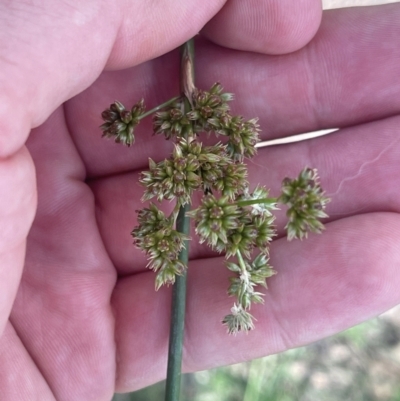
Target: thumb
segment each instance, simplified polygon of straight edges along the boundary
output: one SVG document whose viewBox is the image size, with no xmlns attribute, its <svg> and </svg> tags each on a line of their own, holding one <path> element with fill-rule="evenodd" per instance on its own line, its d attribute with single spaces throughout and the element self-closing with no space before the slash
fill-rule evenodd
<svg viewBox="0 0 400 401">
<path fill-rule="evenodd" d="M 40 125 L 58 105 L 86 88 L 94 81 L 105 67 L 117 69 L 135 65 L 169 51 L 195 35 L 222 6 L 226 0 L 188 0 L 183 2 L 178 0 L 158 0 L 150 2 L 145 0 L 131 1 L 118 0 L 114 2 L 91 0 L 76 3 L 45 0 L 38 2 L 17 1 L 0 4 L 2 22 L 0 27 L 0 157 L 8 156 L 23 145 L 31 128 Z"/>
</svg>

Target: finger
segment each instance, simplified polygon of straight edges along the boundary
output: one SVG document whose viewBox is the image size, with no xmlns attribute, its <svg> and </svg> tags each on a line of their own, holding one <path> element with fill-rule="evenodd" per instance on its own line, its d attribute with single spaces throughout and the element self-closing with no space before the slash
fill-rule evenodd
<svg viewBox="0 0 400 401">
<path fill-rule="evenodd" d="M 223 49 L 206 43 L 198 44 L 196 52 L 197 85 L 202 88 L 210 87 L 215 81 L 221 81 L 228 92 L 234 92 L 236 100 L 232 103 L 233 113 L 243 115 L 247 118 L 259 117 L 263 139 L 279 137 L 331 127 L 347 127 L 400 113 L 400 84 L 397 79 L 400 74 L 400 28 L 397 22 L 400 17 L 400 4 L 389 5 L 365 9 L 337 10 L 324 14 L 324 21 L 316 38 L 304 49 L 290 55 L 274 57 Z M 129 107 L 144 96 L 149 109 L 179 93 L 178 73 L 179 57 L 177 53 L 171 53 L 161 58 L 122 73 L 109 73 L 102 75 L 94 85 L 67 104 L 67 119 L 77 146 L 86 166 L 89 176 L 107 175 L 147 167 L 148 157 L 158 160 L 168 156 L 171 146 L 157 136 L 151 136 L 152 129 L 150 120 L 142 121 L 135 133 L 136 141 L 132 150 L 102 139 L 99 127 L 101 123 L 100 113 L 113 99 L 119 99 Z"/>
<path fill-rule="evenodd" d="M 222 70 L 229 79 L 225 86 L 236 95 L 234 105 L 244 116 L 259 116 L 265 137 L 270 139 L 300 133 L 335 127 L 341 128 L 395 115 L 400 113 L 400 84 L 392 82 L 400 72 L 399 27 L 397 23 L 400 13 L 400 3 L 381 6 L 325 11 L 320 29 L 312 41 L 304 48 L 294 53 L 277 57 L 234 52 L 217 47 L 198 52 L 197 59 L 202 68 L 198 84 L 204 86 L 202 76 L 211 82 L 216 79 L 221 81 Z M 224 59 L 219 68 L 204 60 L 215 60 L 217 56 Z M 228 87 L 233 80 L 235 86 L 233 90 Z M 371 57 L 371 50 L 376 57 Z"/>
<path fill-rule="evenodd" d="M 115 358 L 114 322 L 110 306 L 110 296 L 115 283 L 116 273 L 104 249 L 95 220 L 95 207 L 91 190 L 83 183 L 84 169 L 66 128 L 61 107 L 40 127 L 34 130 L 27 143 L 37 169 L 38 207 L 35 222 L 29 234 L 25 267 L 10 318 L 20 340 L 50 387 L 56 399 L 60 401 L 79 400 L 110 400 L 114 390 Z"/>
<path fill-rule="evenodd" d="M 36 208 L 36 202 L 35 173 L 33 163 L 27 149 L 23 148 L 10 158 L 0 161 L 0 218 L 1 224 L 0 243 L 0 335 L 6 324 L 15 296 L 22 271 L 25 255 L 25 247 L 26 237 L 34 216 Z"/>
<path fill-rule="evenodd" d="M 0 384 L 2 400 L 31 400 L 54 401 L 56 400 L 48 385 L 34 363 L 18 337 L 18 335 L 10 323 L 8 322 L 7 326 L 0 340 L 0 366 L 7 368 L 0 370 Z"/>
<path fill-rule="evenodd" d="M 260 149 L 258 156 L 248 162 L 251 189 L 260 184 L 270 189 L 271 196 L 278 197 L 281 191 L 281 183 L 284 177 L 297 177 L 300 171 L 306 166 L 318 169 L 322 186 L 332 201 L 326 209 L 331 218 L 327 221 L 333 221 L 356 214 L 383 211 L 400 213 L 400 188 L 398 177 L 400 166 L 400 141 L 399 136 L 400 116 L 346 129 L 332 135 L 289 145 Z M 91 183 L 97 206 L 97 220 L 104 243 L 110 257 L 120 274 L 136 273 L 144 270 L 147 263 L 145 255 L 133 246 L 132 239 L 129 234 L 136 224 L 136 211 L 144 207 L 140 199 L 145 189 L 138 183 L 138 171 L 97 180 Z M 192 228 L 191 258 L 200 258 L 209 257 L 213 254 L 208 247 L 198 245 L 198 238 Z M 276 213 L 276 226 L 279 237 L 285 235 L 284 227 L 288 221 L 284 209 Z M 169 214 L 173 206 L 170 202 L 161 206 Z M 201 194 L 193 197 L 193 207 L 197 207 Z"/>
<path fill-rule="evenodd" d="M 325 221 L 333 221 L 358 214 L 382 211 L 400 213 L 400 186 L 397 172 L 400 168 L 400 116 L 385 119 L 340 130 L 334 134 L 288 145 L 270 147 L 259 150 L 259 157 L 250 161 L 249 168 L 249 175 L 254 186 L 260 182 L 270 188 L 272 195 L 276 196 L 280 194 L 282 178 L 287 177 L 296 177 L 305 166 L 317 168 L 321 184 L 327 195 L 331 200 L 327 207 L 327 212 L 330 217 Z M 282 213 L 278 213 L 277 228 L 280 235 L 284 233 L 283 227 L 288 220 Z"/>
<path fill-rule="evenodd" d="M 66 2 L 58 4 L 48 0 L 43 0 L 39 4 L 20 1 L 3 3 L 1 7 L 2 20 L 0 32 L 1 51 L 0 62 L 0 156 L 8 156 L 24 143 L 31 127 L 40 125 L 62 102 L 80 92 L 94 81 L 106 65 L 110 68 L 123 68 L 137 64 L 173 49 L 196 34 L 201 28 L 223 5 L 224 0 L 214 1 L 203 1 L 200 7 L 198 1 L 194 0 L 187 2 L 158 0 L 150 4 L 146 1 L 108 3 L 110 2 L 87 1 L 73 7 Z M 190 15 L 190 24 L 186 23 Z"/>
<path fill-rule="evenodd" d="M 235 49 L 271 54 L 283 54 L 298 50 L 309 42 L 315 34 L 320 24 L 322 13 L 322 5 L 320 0 L 305 0 L 301 1 L 285 0 L 248 0 L 244 1 L 238 0 L 232 0 L 227 2 L 221 10 L 202 30 L 202 34 L 217 44 Z"/>
<path fill-rule="evenodd" d="M 251 311 L 257 320 L 255 330 L 246 335 L 229 336 L 220 322 L 223 316 L 229 313 L 233 300 L 226 295 L 229 273 L 218 258 L 194 262 L 189 271 L 188 302 L 186 316 L 184 371 L 199 370 L 256 358 L 306 344 L 335 333 L 379 314 L 400 302 L 399 288 L 400 278 L 398 271 L 400 264 L 398 241 L 400 223 L 399 216 L 391 213 L 378 213 L 352 217 L 329 224 L 328 230 L 321 236 L 312 236 L 308 241 L 287 243 L 284 239 L 274 242 L 270 260 L 279 273 L 270 280 L 264 305 L 256 305 Z M 137 389 L 164 378 L 166 367 L 167 340 L 169 331 L 170 291 L 165 288 L 154 294 L 152 273 L 145 273 L 138 276 L 122 279 L 116 287 L 113 302 L 116 313 L 116 321 L 118 356 L 117 391 L 127 391 Z"/>
</svg>

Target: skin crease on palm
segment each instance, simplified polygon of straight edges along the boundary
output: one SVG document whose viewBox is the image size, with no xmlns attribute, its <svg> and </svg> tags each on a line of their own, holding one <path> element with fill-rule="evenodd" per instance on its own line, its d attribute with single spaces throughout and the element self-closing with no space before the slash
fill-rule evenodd
<svg viewBox="0 0 400 401">
<path fill-rule="evenodd" d="M 196 48 L 197 85 L 205 89 L 217 80 L 237 96 L 233 110 L 248 118 L 259 116 L 263 140 L 331 127 L 343 128 L 339 133 L 302 143 L 264 149 L 249 164 L 251 182 L 267 185 L 276 196 L 283 176 L 295 176 L 305 166 L 318 167 L 324 188 L 333 199 L 327 210 L 330 216 L 323 235 L 311 235 L 307 241 L 285 241 L 283 229 L 285 219 L 282 211 L 277 218 L 279 236 L 271 245 L 271 262 L 279 274 L 270 279 L 264 305 L 253 307 L 257 329 L 247 335 L 228 336 L 220 321 L 234 302 L 226 296 L 229 272 L 223 266 L 221 258 L 194 244 L 191 250 L 183 370 L 192 371 L 255 358 L 312 342 L 379 314 L 400 302 L 400 184 L 400 115 L 400 4 L 324 12 L 321 23 L 321 4 L 316 0 L 297 0 L 165 1 L 83 2 L 42 2 L 3 1 L 0 5 L 0 203 L 0 400 L 108 401 L 114 391 L 131 391 L 165 378 L 170 306 L 170 288 L 154 292 L 154 273 L 147 271 L 145 257 L 133 247 L 129 233 L 135 224 L 135 210 L 139 208 L 142 189 L 137 183 L 137 173 L 146 168 L 148 156 L 158 160 L 167 156 L 172 144 L 151 135 L 150 121 L 144 121 L 137 130 L 136 143 L 130 150 L 100 138 L 100 112 L 116 98 L 129 106 L 143 96 L 150 108 L 178 94 L 178 52 L 172 50 L 202 29 Z"/>
</svg>

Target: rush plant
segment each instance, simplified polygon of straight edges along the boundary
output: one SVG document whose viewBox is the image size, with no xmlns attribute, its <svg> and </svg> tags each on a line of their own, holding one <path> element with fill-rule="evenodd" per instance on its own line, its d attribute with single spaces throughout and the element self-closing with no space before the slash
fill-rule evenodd
<svg viewBox="0 0 400 401">
<path fill-rule="evenodd" d="M 169 158 L 161 161 L 149 160 L 149 169 L 141 174 L 140 181 L 144 188 L 143 201 L 148 203 L 137 215 L 137 225 L 132 231 L 134 244 L 147 254 L 149 268 L 155 271 L 155 290 L 164 285 L 174 285 L 167 381 L 167 400 L 178 400 L 185 302 L 186 274 L 188 269 L 189 221 L 193 221 L 198 240 L 225 256 L 225 265 L 232 273 L 227 292 L 234 300 L 232 308 L 222 320 L 230 334 L 252 330 L 254 326 L 254 319 L 250 312 L 253 303 L 263 303 L 263 295 L 259 288 L 267 287 L 266 280 L 276 273 L 269 262 L 269 245 L 276 233 L 273 214 L 280 204 L 287 208 L 288 222 L 286 226 L 288 240 L 307 237 L 308 231 L 320 233 L 323 229 L 320 219 L 327 217 L 324 210 L 329 200 L 320 185 L 316 169 L 305 167 L 296 179 L 286 178 L 282 181 L 281 193 L 276 197 L 270 196 L 268 189 L 260 184 L 252 188 L 248 181 L 248 173 L 245 161 L 256 155 L 260 129 L 257 118 L 247 119 L 232 114 L 229 105 L 234 96 L 230 93 L 225 93 L 221 84 L 215 83 L 209 90 L 197 89 L 194 84 L 193 59 L 193 41 L 184 44 L 182 52 L 182 93 L 151 110 L 146 112 L 143 98 L 129 109 L 116 100 L 102 114 L 104 123 L 101 128 L 105 137 L 114 138 L 116 142 L 129 146 L 134 144 L 136 127 L 144 117 L 153 115 L 153 133 L 174 142 L 174 148 Z M 171 214 L 165 214 L 160 207 L 162 201 L 173 201 L 175 206 Z M 215 135 L 215 145 L 207 146 L 201 142 L 204 135 Z M 199 204 L 192 204 L 194 192 L 201 192 L 203 197 Z"/>
</svg>

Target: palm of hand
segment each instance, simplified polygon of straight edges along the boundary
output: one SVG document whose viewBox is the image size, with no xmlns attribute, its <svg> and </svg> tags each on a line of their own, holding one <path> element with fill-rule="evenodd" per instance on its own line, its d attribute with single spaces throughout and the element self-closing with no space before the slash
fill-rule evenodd
<svg viewBox="0 0 400 401">
<path fill-rule="evenodd" d="M 219 258 L 200 260 L 211 255 L 199 247 L 193 247 L 190 275 L 184 366 L 187 370 L 200 369 L 275 352 L 306 343 L 336 332 L 382 311 L 399 302 L 399 254 L 397 245 L 400 203 L 397 174 L 400 148 L 397 137 L 399 117 L 380 119 L 398 113 L 399 101 L 386 90 L 391 84 L 389 73 L 371 83 L 368 73 L 373 67 L 360 56 L 358 62 L 363 74 L 355 67 L 353 75 L 335 70 L 335 58 L 326 56 L 333 72 L 328 78 L 316 65 L 314 71 L 304 60 L 312 55 L 324 39 L 320 39 L 303 52 L 277 59 L 225 50 L 203 43 L 198 50 L 199 87 L 206 86 L 221 78 L 217 65 L 228 65 L 232 72 L 223 84 L 238 97 L 235 107 L 247 117 L 260 116 L 265 138 L 271 131 L 282 135 L 329 126 L 354 125 L 338 134 L 308 142 L 261 150 L 250 167 L 251 182 L 267 184 L 276 195 L 283 175 L 293 175 L 306 165 L 319 168 L 322 184 L 334 199 L 327 212 L 332 215 L 325 234 L 302 242 L 288 242 L 280 237 L 272 245 L 272 263 L 280 274 L 271 280 L 265 304 L 251 310 L 258 319 L 256 330 L 248 336 L 228 337 L 219 321 L 231 304 L 225 293 L 229 273 L 222 268 Z M 145 270 L 145 258 L 131 244 L 129 233 L 134 223 L 134 210 L 139 208 L 142 189 L 136 183 L 137 173 L 145 168 L 148 156 L 158 159 L 167 156 L 169 144 L 159 138 L 150 137 L 149 123 L 144 122 L 137 131 L 137 143 L 130 150 L 100 139 L 98 113 L 116 97 L 127 105 L 144 96 L 148 105 L 154 105 L 176 94 L 178 82 L 170 79 L 177 70 L 177 54 L 172 54 L 124 72 L 103 74 L 93 86 L 55 111 L 45 124 L 32 133 L 27 145 L 36 164 L 39 204 L 37 215 L 29 237 L 26 265 L 8 326 L 2 340 L 1 362 L 11 367 L 25 392 L 30 385 L 42 400 L 105 399 L 113 392 L 115 380 L 120 391 L 134 389 L 162 378 L 164 374 L 168 339 L 169 289 L 154 293 L 154 274 Z M 357 87 L 370 84 L 361 100 L 356 107 Z M 243 83 L 243 67 L 252 72 L 252 82 Z M 281 214 L 276 221 L 281 236 L 285 218 Z M 305 74 L 305 78 L 295 82 L 290 78 Z M 206 57 L 219 61 L 211 64 L 206 62 Z M 380 49 L 383 58 L 389 49 Z M 157 71 L 173 71 L 167 76 Z M 371 91 L 376 100 L 369 97 Z"/>
</svg>

